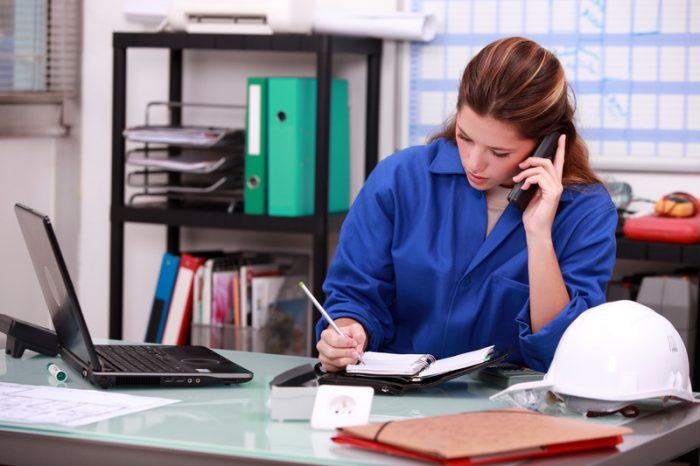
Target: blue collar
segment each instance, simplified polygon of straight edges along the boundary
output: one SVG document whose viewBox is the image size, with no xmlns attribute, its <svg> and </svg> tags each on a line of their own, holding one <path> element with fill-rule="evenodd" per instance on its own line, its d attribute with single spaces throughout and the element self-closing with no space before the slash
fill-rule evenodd
<svg viewBox="0 0 700 466">
<path fill-rule="evenodd" d="M 457 147 L 453 142 L 440 139 L 435 157 L 431 163 L 429 169 L 430 172 L 436 174 L 453 174 L 467 176 L 462 165 Z"/>
<path fill-rule="evenodd" d="M 465 171 L 462 165 L 457 147 L 453 142 L 445 140 L 440 140 L 435 157 L 431 163 L 429 169 L 430 173 L 442 175 L 444 174 L 453 175 L 460 175 L 466 177 Z M 565 188 L 561 196 L 560 201 L 570 201 L 574 198 L 572 190 Z M 469 185 L 470 189 L 477 194 L 482 193 Z"/>
</svg>

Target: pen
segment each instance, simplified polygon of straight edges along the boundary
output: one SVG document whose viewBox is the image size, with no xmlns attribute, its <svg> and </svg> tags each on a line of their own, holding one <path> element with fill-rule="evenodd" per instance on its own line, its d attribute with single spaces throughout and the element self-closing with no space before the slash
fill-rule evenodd
<svg viewBox="0 0 700 466">
<path fill-rule="evenodd" d="M 327 312 L 316 299 L 313 295 L 308 289 L 303 282 L 300 281 L 298 284 L 317 309 L 327 321 L 329 324 L 339 335 L 347 337 L 347 335 L 343 332 L 340 329 L 334 321 Z M 363 363 L 362 357 L 360 357 L 358 362 Z"/>
<path fill-rule="evenodd" d="M 68 377 L 67 373 L 56 364 L 54 363 L 47 364 L 47 369 L 53 378 L 59 382 L 65 382 Z"/>
</svg>

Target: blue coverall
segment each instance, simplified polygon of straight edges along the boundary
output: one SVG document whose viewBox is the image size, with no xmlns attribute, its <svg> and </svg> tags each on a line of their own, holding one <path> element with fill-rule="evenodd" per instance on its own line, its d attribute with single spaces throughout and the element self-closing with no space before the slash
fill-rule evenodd
<svg viewBox="0 0 700 466">
<path fill-rule="evenodd" d="M 615 259 L 616 210 L 605 188 L 600 185 L 565 188 L 552 228 L 553 245 L 571 301 L 548 325 L 535 333 L 531 332 L 526 239 L 519 208 L 507 207 L 490 234 L 486 238 L 487 212 L 485 194 L 469 185 L 455 144 L 441 138 L 428 145 L 412 147 L 398 152 L 381 161 L 368 178 L 343 223 L 337 248 L 323 287 L 327 297 L 325 306 L 332 318 L 347 317 L 360 321 L 369 336 L 368 350 L 401 353 L 429 353 L 442 358 L 491 345 L 513 351 L 509 360 L 542 371 L 547 371 L 561 336 L 571 322 L 585 310 L 604 302 L 606 285 L 610 278 Z M 327 324 L 322 318 L 316 326 L 317 339 Z"/>
</svg>

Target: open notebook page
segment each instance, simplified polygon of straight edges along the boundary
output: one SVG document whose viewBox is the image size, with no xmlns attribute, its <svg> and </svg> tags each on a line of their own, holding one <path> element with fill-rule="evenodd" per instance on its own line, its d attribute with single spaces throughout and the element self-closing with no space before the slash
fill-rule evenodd
<svg viewBox="0 0 700 466">
<path fill-rule="evenodd" d="M 468 367 L 483 363 L 487 360 L 495 346 L 490 346 L 485 348 L 434 361 L 429 367 L 428 367 L 418 374 L 421 378 L 429 377 L 446 373 L 451 371 Z"/>
<path fill-rule="evenodd" d="M 432 356 L 421 354 L 404 354 L 373 352 L 364 352 L 362 357 L 363 363 L 353 365 L 349 365 L 345 368 L 347 373 L 355 373 L 385 375 L 414 375 L 426 365 L 426 357 L 432 359 Z"/>
</svg>

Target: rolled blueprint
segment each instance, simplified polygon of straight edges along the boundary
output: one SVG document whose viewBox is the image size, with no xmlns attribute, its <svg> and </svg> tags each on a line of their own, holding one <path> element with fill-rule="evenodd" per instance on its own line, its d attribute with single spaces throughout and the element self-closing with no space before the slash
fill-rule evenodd
<svg viewBox="0 0 700 466">
<path fill-rule="evenodd" d="M 385 39 L 401 40 L 430 41 L 436 36 L 436 20 L 434 14 L 400 12 L 394 13 L 385 13 L 377 14 L 344 12 L 320 9 L 315 13 L 313 26 L 314 32 L 342 35 L 373 37 Z"/>
</svg>

